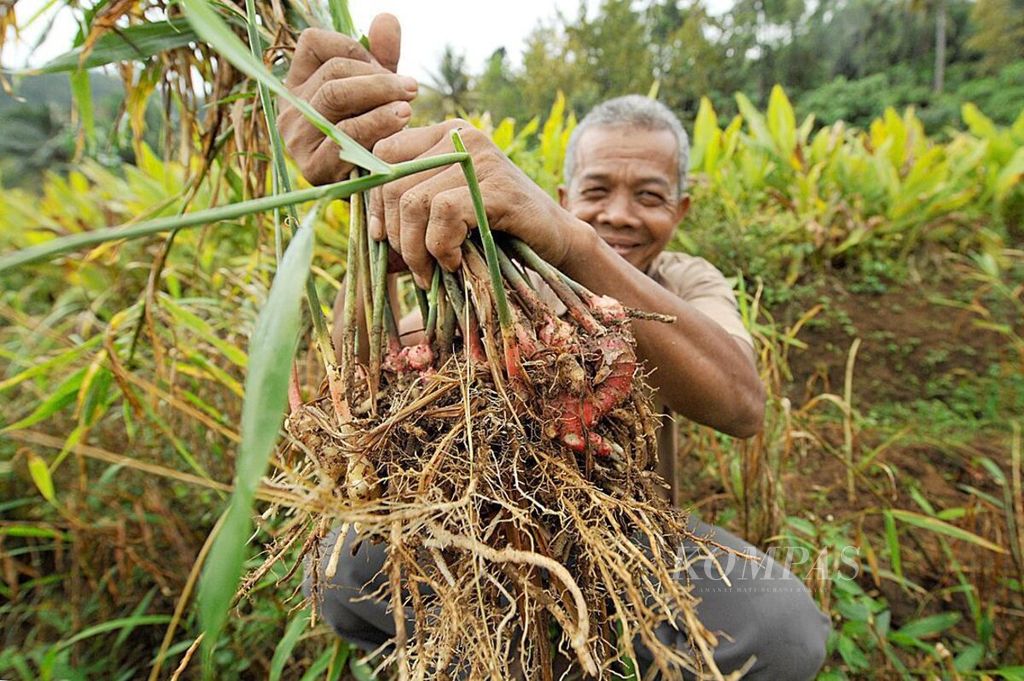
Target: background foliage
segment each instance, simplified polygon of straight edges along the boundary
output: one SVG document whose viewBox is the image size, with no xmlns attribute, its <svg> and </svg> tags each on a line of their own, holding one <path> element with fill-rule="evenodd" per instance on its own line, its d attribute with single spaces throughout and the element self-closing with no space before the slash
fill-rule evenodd
<svg viewBox="0 0 1024 681">
<path fill-rule="evenodd" d="M 703 515 L 765 546 L 787 551 L 834 621 L 825 678 L 1024 678 L 1024 528 L 1020 413 L 1024 413 L 1024 118 L 1020 103 L 1024 11 L 1010 0 L 907 4 L 877 1 L 807 4 L 740 1 L 719 17 L 697 4 L 605 1 L 597 14 L 582 12 L 536 29 L 520 67 L 497 51 L 481 74 L 470 74 L 454 48 L 438 66 L 438 95 L 416 105 L 422 119 L 465 110 L 508 154 L 549 192 L 558 185 L 566 140 L 579 114 L 602 97 L 659 85 L 659 96 L 690 122 L 694 208 L 672 246 L 705 256 L 733 278 L 770 395 L 765 433 L 743 443 L 685 423 L 684 487 Z M 181 664 L 185 676 L 198 676 L 198 665 L 183 664 L 201 629 L 192 599 L 199 562 L 226 499 L 236 457 L 247 345 L 275 269 L 274 222 L 268 215 L 215 224 L 166 239 L 106 244 L 82 253 L 0 274 L 0 614 L 0 676 L 26 679 L 167 677 Z M 26 103 L 7 101 L 0 115 L 27 127 L 1 140 L 0 253 L 104 226 L 243 200 L 271 189 L 264 172 L 242 172 L 250 160 L 239 147 L 226 147 L 206 166 L 201 149 L 160 122 L 183 115 L 144 97 L 127 107 L 148 133 L 140 139 L 129 115 L 118 123 L 101 76 L 91 78 L 96 144 L 89 144 L 64 101 L 42 105 L 57 89 L 18 84 Z M 298 575 L 279 565 L 235 611 L 213 657 L 219 678 L 367 678 L 368 666 L 298 606 Z M 348 217 L 337 202 L 317 222 L 313 277 L 326 313 L 344 271 Z M 311 393 L 323 378 L 307 330 L 300 347 L 301 384 Z M 936 17 L 946 13 L 947 61 L 941 92 L 934 92 Z M 284 535 L 288 514 L 270 511 L 257 519 L 257 544 Z M 261 119 L 254 90 L 238 85 L 238 121 L 256 127 Z"/>
</svg>

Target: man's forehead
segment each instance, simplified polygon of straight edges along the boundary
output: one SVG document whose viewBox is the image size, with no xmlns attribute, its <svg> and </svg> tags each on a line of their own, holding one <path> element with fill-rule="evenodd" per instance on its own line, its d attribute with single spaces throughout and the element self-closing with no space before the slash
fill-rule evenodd
<svg viewBox="0 0 1024 681">
<path fill-rule="evenodd" d="M 656 185 L 668 188 L 672 186 L 674 178 L 667 177 L 664 172 L 642 172 L 641 168 L 640 172 L 629 173 L 630 183 L 636 185 Z M 601 164 L 596 164 L 589 169 L 582 167 L 576 174 L 578 180 L 582 182 L 606 182 L 614 180 L 623 173 L 614 173 L 596 166 Z"/>
<path fill-rule="evenodd" d="M 652 129 L 631 125 L 611 125 L 607 126 L 595 126 L 584 131 L 577 143 L 574 161 L 574 179 L 608 179 L 628 168 L 635 182 L 655 182 L 670 186 L 677 181 L 678 143 L 672 131 L 663 129 Z"/>
</svg>

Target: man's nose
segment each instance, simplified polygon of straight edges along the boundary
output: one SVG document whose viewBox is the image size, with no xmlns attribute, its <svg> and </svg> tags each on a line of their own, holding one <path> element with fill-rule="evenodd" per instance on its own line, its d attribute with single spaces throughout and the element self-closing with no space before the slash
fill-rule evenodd
<svg viewBox="0 0 1024 681">
<path fill-rule="evenodd" d="M 638 217 L 630 197 L 627 192 L 612 192 L 606 199 L 602 206 L 598 219 L 611 227 L 622 228 L 636 227 L 638 221 Z"/>
</svg>

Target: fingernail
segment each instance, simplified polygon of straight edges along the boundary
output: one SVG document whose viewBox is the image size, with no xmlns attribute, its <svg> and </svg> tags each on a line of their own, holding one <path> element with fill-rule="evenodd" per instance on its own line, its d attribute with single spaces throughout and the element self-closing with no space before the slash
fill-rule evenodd
<svg viewBox="0 0 1024 681">
<path fill-rule="evenodd" d="M 414 281 L 417 287 L 421 289 L 425 290 L 429 289 L 429 284 L 419 275 L 414 273 L 413 276 Z"/>
<path fill-rule="evenodd" d="M 416 94 L 418 91 L 418 82 L 414 78 L 407 76 L 401 76 L 399 81 L 403 89 L 412 94 Z"/>
<path fill-rule="evenodd" d="M 383 236 L 382 224 L 379 218 L 375 216 L 370 216 L 368 228 L 371 236 L 374 240 L 381 240 Z"/>
<path fill-rule="evenodd" d="M 412 112 L 411 107 L 408 102 L 402 101 L 393 103 L 392 110 L 395 116 L 399 118 L 405 118 L 410 117 Z"/>
</svg>

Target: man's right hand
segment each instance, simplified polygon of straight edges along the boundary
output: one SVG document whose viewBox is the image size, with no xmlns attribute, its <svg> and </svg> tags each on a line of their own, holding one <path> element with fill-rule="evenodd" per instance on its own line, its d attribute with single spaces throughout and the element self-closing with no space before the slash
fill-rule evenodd
<svg viewBox="0 0 1024 681">
<path fill-rule="evenodd" d="M 400 55 L 400 28 L 397 18 L 389 14 L 381 14 L 374 18 L 369 30 L 370 52 L 355 40 L 341 34 L 321 29 L 306 29 L 300 36 L 285 84 L 295 95 L 309 102 L 319 112 L 362 146 L 371 149 L 379 141 L 401 130 L 411 118 L 410 101 L 416 97 L 418 87 L 414 78 L 394 74 Z M 288 150 L 306 179 L 313 184 L 325 184 L 345 179 L 353 166 L 338 158 L 339 149 L 287 102 L 281 101 L 277 124 Z"/>
</svg>

